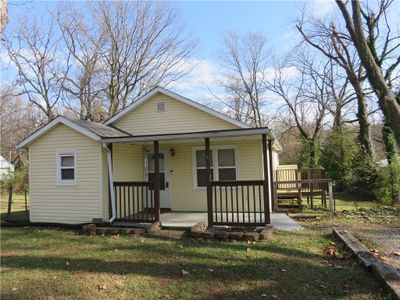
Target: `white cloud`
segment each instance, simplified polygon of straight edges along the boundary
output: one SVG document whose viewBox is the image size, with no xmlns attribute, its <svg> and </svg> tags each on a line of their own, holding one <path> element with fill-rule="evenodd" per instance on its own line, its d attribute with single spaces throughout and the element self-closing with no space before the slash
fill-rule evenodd
<svg viewBox="0 0 400 300">
<path fill-rule="evenodd" d="M 331 13 L 335 8 L 335 4 L 334 0 L 313 0 L 311 3 L 311 7 L 315 15 L 319 17 L 323 17 Z"/>
<path fill-rule="evenodd" d="M 224 89 L 221 84 L 225 79 L 220 70 L 217 64 L 205 59 L 192 58 L 185 61 L 179 67 L 180 70 L 184 70 L 191 69 L 188 75 L 178 81 L 171 84 L 167 87 L 184 96 L 204 104 L 213 106 L 213 107 L 222 109 L 223 105 L 223 101 L 229 100 L 230 96 Z M 284 79 L 291 79 L 297 77 L 298 73 L 295 67 L 289 67 L 281 69 Z M 267 68 L 265 71 L 267 79 L 272 79 L 275 75 L 275 68 Z"/>
<path fill-rule="evenodd" d="M 183 95 L 194 100 L 204 103 L 209 103 L 218 101 L 213 94 L 214 93 L 219 97 L 221 90 L 220 83 L 223 78 L 220 73 L 216 64 L 209 60 L 196 58 L 193 58 L 183 61 L 178 68 L 181 70 L 190 70 L 190 72 L 184 77 L 170 85 L 168 87 Z"/>
</svg>

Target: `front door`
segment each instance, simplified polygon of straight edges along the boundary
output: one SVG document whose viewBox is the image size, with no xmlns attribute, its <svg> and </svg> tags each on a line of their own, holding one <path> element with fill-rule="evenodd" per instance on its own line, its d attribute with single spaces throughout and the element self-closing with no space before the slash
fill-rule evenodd
<svg viewBox="0 0 400 300">
<path fill-rule="evenodd" d="M 160 165 L 160 208 L 170 208 L 169 185 L 169 177 L 170 173 L 169 171 L 167 155 L 167 151 L 160 151 L 160 157 L 159 161 Z M 145 162 L 146 180 L 149 180 L 150 182 L 154 182 L 154 153 L 149 153 L 145 155 Z"/>
</svg>

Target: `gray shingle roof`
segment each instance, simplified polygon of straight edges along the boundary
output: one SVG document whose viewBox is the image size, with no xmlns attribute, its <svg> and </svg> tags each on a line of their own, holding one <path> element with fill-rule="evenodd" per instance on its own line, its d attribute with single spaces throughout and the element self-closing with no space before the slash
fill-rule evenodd
<svg viewBox="0 0 400 300">
<path fill-rule="evenodd" d="M 103 138 L 108 137 L 126 137 L 130 135 L 126 133 L 121 130 L 117 129 L 117 128 L 102 124 L 84 120 L 73 119 L 67 118 L 71 121 L 79 126 L 83 127 L 92 132 Z"/>
</svg>

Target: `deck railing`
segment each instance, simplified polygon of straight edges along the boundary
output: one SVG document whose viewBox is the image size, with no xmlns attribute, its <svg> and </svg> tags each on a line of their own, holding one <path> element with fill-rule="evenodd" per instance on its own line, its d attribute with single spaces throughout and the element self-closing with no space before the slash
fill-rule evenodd
<svg viewBox="0 0 400 300">
<path fill-rule="evenodd" d="M 276 202 L 281 198 L 286 198 L 290 196 L 298 197 L 298 204 L 301 209 L 302 201 L 302 197 L 305 196 L 307 197 L 307 203 L 311 203 L 312 208 L 314 204 L 314 196 L 321 196 L 321 204 L 327 208 L 327 203 L 326 199 L 329 194 L 329 202 L 333 201 L 332 184 L 332 180 L 327 178 L 307 178 L 309 179 L 287 180 L 274 181 L 274 202 Z M 332 211 L 331 203 L 330 204 L 330 208 Z"/>
<path fill-rule="evenodd" d="M 114 182 L 114 187 L 116 210 L 116 221 L 143 222 L 152 222 L 155 220 L 154 199 L 154 190 L 152 182 Z"/>
<path fill-rule="evenodd" d="M 238 181 L 211 181 L 212 193 L 212 211 L 213 225 L 246 226 L 252 226 L 265 225 L 266 204 L 264 200 L 268 201 L 268 199 L 264 199 L 263 192 L 264 180 L 240 180 Z"/>
</svg>

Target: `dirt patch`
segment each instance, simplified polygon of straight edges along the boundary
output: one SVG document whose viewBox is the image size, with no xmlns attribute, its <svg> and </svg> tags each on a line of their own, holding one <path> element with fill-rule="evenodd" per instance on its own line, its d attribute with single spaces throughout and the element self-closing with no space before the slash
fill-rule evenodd
<svg viewBox="0 0 400 300">
<path fill-rule="evenodd" d="M 349 231 L 363 242 L 374 254 L 385 262 L 390 264 L 397 268 L 400 272 L 400 228 L 394 228 L 383 225 L 372 225 L 368 228 L 349 228 Z"/>
</svg>

